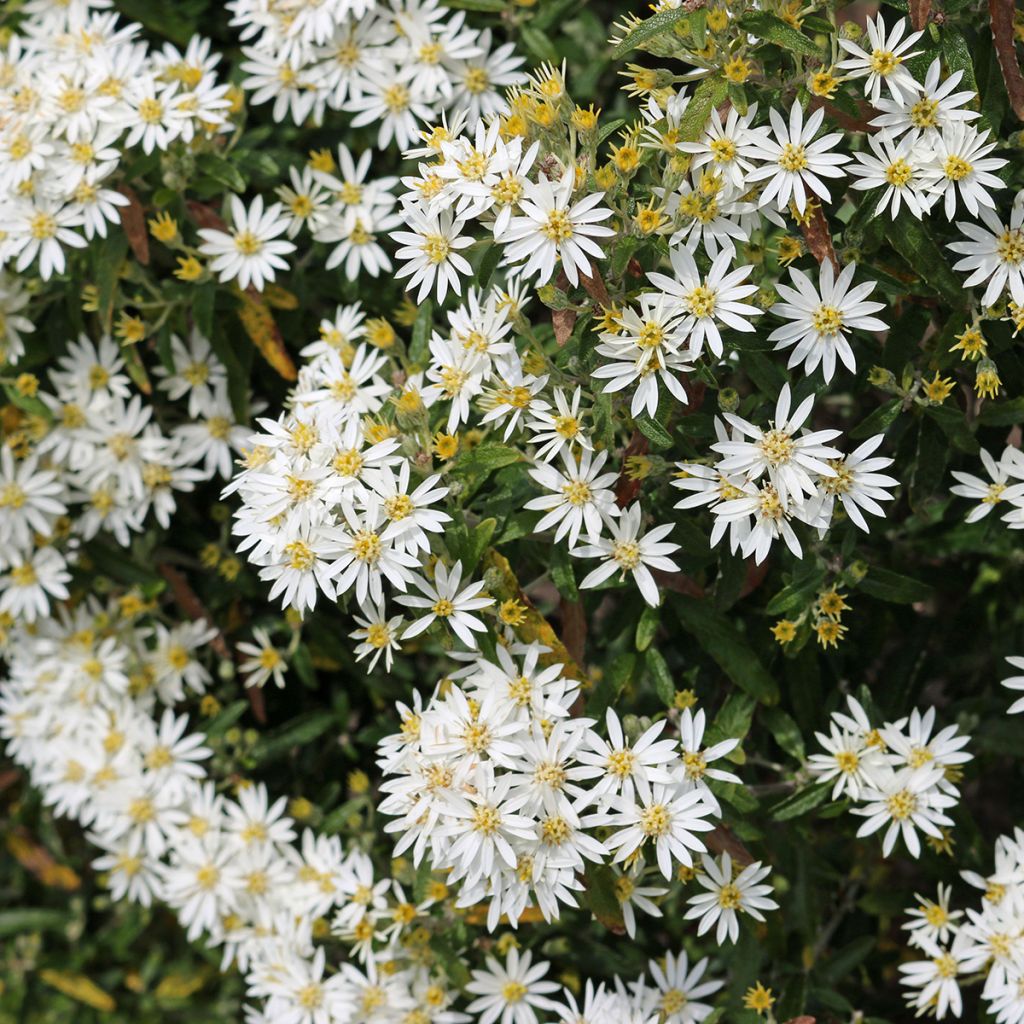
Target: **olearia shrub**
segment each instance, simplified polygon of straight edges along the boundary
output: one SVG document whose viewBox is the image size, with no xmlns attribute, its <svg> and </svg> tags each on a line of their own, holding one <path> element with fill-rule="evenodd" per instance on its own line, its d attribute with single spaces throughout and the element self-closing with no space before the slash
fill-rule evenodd
<svg viewBox="0 0 1024 1024">
<path fill-rule="evenodd" d="M 684 1024 L 1024 1020 L 1024 783 L 1015 691 L 1024 690 L 1024 564 L 1014 530 L 1024 527 L 1024 158 L 1023 22 L 1010 0 L 891 0 L 886 4 L 694 0 L 643 7 L 598 0 L 259 0 L 9 0 L 0 12 L 0 722 L 6 760 L 0 767 L 0 1021 L 244 1021 L 248 1024 Z"/>
</svg>

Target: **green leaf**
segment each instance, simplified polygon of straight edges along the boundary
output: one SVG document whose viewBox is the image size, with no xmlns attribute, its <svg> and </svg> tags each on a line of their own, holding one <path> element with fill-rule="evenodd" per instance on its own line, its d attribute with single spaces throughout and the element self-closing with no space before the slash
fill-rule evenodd
<svg viewBox="0 0 1024 1024">
<path fill-rule="evenodd" d="M 584 889 L 589 907 L 595 918 L 606 927 L 620 932 L 624 927 L 620 903 L 615 890 L 616 876 L 613 870 L 605 865 L 588 863 L 584 875 L 586 884 Z"/>
<path fill-rule="evenodd" d="M 929 406 L 924 409 L 926 415 L 937 423 L 947 437 L 957 448 L 969 454 L 976 455 L 980 449 L 980 445 L 968 426 L 963 413 L 957 408 L 950 406 Z"/>
<path fill-rule="evenodd" d="M 503 253 L 503 248 L 492 242 L 484 252 L 479 265 L 477 275 L 478 286 L 481 292 L 486 292 L 490 285 L 491 279 Z M 420 318 L 417 314 L 417 323 Z"/>
<path fill-rule="evenodd" d="M 777 821 L 789 820 L 802 816 L 820 805 L 829 797 L 831 783 L 817 783 L 791 794 L 773 806 L 769 811 L 772 818 Z"/>
<path fill-rule="evenodd" d="M 204 731 L 208 737 L 214 737 L 222 735 L 241 718 L 250 705 L 246 699 L 239 699 L 227 705 L 214 717 L 206 725 Z"/>
<path fill-rule="evenodd" d="M 521 39 L 526 48 L 542 61 L 557 62 L 558 58 L 558 53 L 548 37 L 544 32 L 528 24 L 521 28 Z"/>
<path fill-rule="evenodd" d="M 665 705 L 671 707 L 673 703 L 676 689 L 673 677 L 663 656 L 657 648 L 650 647 L 646 650 L 644 658 L 646 668 L 653 678 L 657 694 Z"/>
<path fill-rule="evenodd" d="M 419 307 L 412 331 L 409 352 L 410 361 L 415 365 L 421 365 L 429 358 L 429 341 L 433 324 L 433 305 L 430 299 L 426 299 Z"/>
<path fill-rule="evenodd" d="M 907 211 L 901 210 L 887 235 L 893 246 L 905 260 L 912 271 L 953 307 L 964 306 L 967 297 L 961 279 L 952 271 L 943 253 L 926 226 Z"/>
<path fill-rule="evenodd" d="M 656 420 L 644 413 L 635 419 L 635 424 L 639 431 L 659 450 L 664 450 L 672 447 L 673 441 L 672 436 L 664 426 Z"/>
<path fill-rule="evenodd" d="M 917 447 L 910 484 L 910 504 L 915 511 L 923 511 L 942 484 L 948 459 L 949 445 L 943 432 L 933 420 L 923 417 L 919 425 Z"/>
<path fill-rule="evenodd" d="M 890 570 L 878 567 L 871 567 L 866 575 L 861 581 L 858 589 L 874 597 L 893 603 L 911 604 L 928 600 L 933 596 L 933 589 L 926 584 Z"/>
<path fill-rule="evenodd" d="M 654 608 L 645 604 L 636 627 L 635 644 L 637 650 L 643 652 L 647 650 L 657 634 L 660 623 L 661 608 Z"/>
<path fill-rule="evenodd" d="M 567 546 L 563 544 L 555 544 L 550 549 L 550 559 L 548 566 L 551 578 L 562 597 L 567 601 L 574 602 L 579 600 L 579 593 L 576 582 L 574 568 Z"/>
<path fill-rule="evenodd" d="M 850 433 L 850 437 L 854 439 L 864 439 L 886 431 L 900 414 L 902 407 L 902 399 L 892 399 L 876 409 L 870 414 L 855 428 Z"/>
<path fill-rule="evenodd" d="M 284 725 L 268 733 L 255 748 L 254 757 L 258 763 L 264 763 L 283 756 L 293 747 L 300 746 L 311 742 L 338 724 L 333 712 L 320 710 L 305 712 L 297 716 Z"/>
<path fill-rule="evenodd" d="M 636 670 L 637 656 L 632 652 L 624 652 L 614 657 L 591 694 L 587 704 L 587 714 L 594 717 L 602 717 L 606 711 L 617 699 L 625 687 L 632 679 Z"/>
<path fill-rule="evenodd" d="M 781 749 L 802 764 L 806 758 L 806 753 L 800 730 L 795 721 L 785 712 L 776 706 L 765 710 L 760 719 L 766 725 Z"/>
<path fill-rule="evenodd" d="M 947 23 L 944 27 L 942 44 L 943 52 L 949 75 L 959 70 L 963 75 L 958 88 L 971 91 L 977 96 L 980 91 L 976 78 L 973 63 L 967 43 L 962 33 L 955 27 Z"/>
<path fill-rule="evenodd" d="M 238 170 L 233 164 L 216 153 L 207 152 L 199 154 L 196 160 L 196 167 L 202 174 L 235 193 L 244 193 L 247 187 L 247 183 Z"/>
<path fill-rule="evenodd" d="M 507 7 L 506 0 L 446 0 L 446 6 L 453 8 L 469 10 L 487 13 L 503 13 Z"/>
<path fill-rule="evenodd" d="M 522 455 L 518 450 L 496 442 L 483 442 L 458 456 L 451 469 L 452 475 L 482 479 L 494 471 L 522 460 Z"/>
<path fill-rule="evenodd" d="M 602 126 L 599 131 L 595 145 L 599 146 L 616 131 L 626 123 L 626 120 L 622 118 L 617 118 L 612 121 Z"/>
<path fill-rule="evenodd" d="M 658 13 L 642 22 L 629 32 L 615 48 L 612 53 L 613 60 L 619 58 L 661 34 L 672 31 L 679 25 L 687 23 L 692 15 L 682 7 Z"/>
<path fill-rule="evenodd" d="M 712 75 L 703 79 L 695 91 L 680 120 L 679 129 L 679 141 L 695 141 L 702 133 L 710 117 L 712 109 L 718 106 L 727 95 L 728 90 L 726 80 L 716 75 Z"/>
<path fill-rule="evenodd" d="M 128 252 L 128 241 L 123 231 L 117 230 L 94 246 L 97 293 L 97 311 L 106 334 L 110 333 L 111 329 L 120 273 Z"/>
<path fill-rule="evenodd" d="M 749 732 L 757 702 L 750 694 L 735 690 L 728 696 L 706 732 L 705 742 L 710 745 L 729 739 L 743 740 Z"/>
<path fill-rule="evenodd" d="M 692 635 L 729 678 L 758 701 L 767 704 L 777 703 L 779 697 L 778 686 L 745 639 L 728 618 L 714 610 L 708 602 L 685 596 L 674 598 L 672 604 L 684 629 Z"/>
<path fill-rule="evenodd" d="M 739 26 L 755 36 L 777 45 L 786 50 L 818 58 L 822 56 L 822 49 L 796 29 L 772 13 L 765 11 L 754 11 L 743 15 L 739 20 Z"/>
<path fill-rule="evenodd" d="M 767 603 L 766 612 L 770 615 L 786 615 L 800 611 L 809 605 L 824 582 L 825 570 L 814 561 L 804 559 L 788 583 Z"/>
<path fill-rule="evenodd" d="M 1009 426 L 1024 422 L 1024 398 L 1016 398 L 1001 402 L 985 402 L 978 416 L 978 422 L 986 426 Z"/>
<path fill-rule="evenodd" d="M 578 7 L 583 0 L 545 0 L 542 10 L 538 10 L 529 22 L 533 27 L 545 31 L 561 23 L 573 8 Z"/>
<path fill-rule="evenodd" d="M 42 908 L 18 908 L 0 911 L 0 937 L 24 935 L 35 932 L 63 932 L 70 923 L 69 915 L 64 911 Z"/>
</svg>

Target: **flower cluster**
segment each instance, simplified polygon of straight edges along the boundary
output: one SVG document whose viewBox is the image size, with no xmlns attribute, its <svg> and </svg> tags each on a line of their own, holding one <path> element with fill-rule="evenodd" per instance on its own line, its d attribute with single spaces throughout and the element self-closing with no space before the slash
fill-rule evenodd
<svg viewBox="0 0 1024 1024">
<path fill-rule="evenodd" d="M 946 842 L 953 821 L 946 812 L 959 802 L 960 766 L 973 758 L 965 749 L 971 737 L 960 734 L 955 724 L 933 733 L 936 712 L 933 707 L 922 713 L 915 708 L 909 717 L 874 727 L 860 702 L 848 695 L 848 712 L 836 711 L 830 717 L 829 734 L 815 734 L 826 753 L 812 755 L 807 766 L 824 783 L 833 782 L 832 799 L 845 796 L 857 804 L 850 812 L 868 819 L 858 828 L 858 836 L 866 836 L 885 828 L 883 855 L 888 856 L 901 836 L 909 853 L 916 858 L 921 854 L 918 829 L 939 848 Z"/>
<path fill-rule="evenodd" d="M 935 899 L 915 894 L 918 905 L 907 910 L 909 920 L 903 924 L 909 943 L 925 958 L 900 965 L 901 981 L 907 988 L 907 1004 L 918 1013 L 931 1010 L 937 1019 L 963 1016 L 964 1007 L 961 985 L 984 976 L 980 997 L 995 1020 L 1015 1024 L 1024 1019 L 1024 970 L 1022 966 L 1022 939 L 1019 924 L 1024 868 L 1024 832 L 1015 827 L 1013 835 L 1000 835 L 994 843 L 994 870 L 987 876 L 968 870 L 960 871 L 962 879 L 981 894 L 975 909 L 957 910 L 950 909 L 952 886 L 939 886 Z"/>
<path fill-rule="evenodd" d="M 587 863 L 616 865 L 614 888 L 628 933 L 635 935 L 635 910 L 661 916 L 653 900 L 669 890 L 643 885 L 653 865 L 668 883 L 675 879 L 678 864 L 691 869 L 721 808 L 707 781 L 740 782 L 735 774 L 710 765 L 736 748 L 735 738 L 704 747 L 704 712 L 684 711 L 678 723 L 679 738 L 669 738 L 664 719 L 630 737 L 613 709 L 606 712 L 606 736 L 596 730 L 594 720 L 572 714 L 579 685 L 543 646 L 514 644 L 497 648 L 497 662 L 481 657 L 457 672 L 424 705 L 400 706 L 402 730 L 381 742 L 379 763 L 386 777 L 381 811 L 396 818 L 385 829 L 401 836 L 395 853 L 412 848 L 415 864 L 426 856 L 435 870 L 447 870 L 450 883 L 461 882 L 460 906 L 489 902 L 488 925 L 493 930 L 504 916 L 515 925 L 529 908 L 537 907 L 546 920 L 558 919 L 558 904 L 575 907 Z M 758 909 L 776 906 L 763 896 L 771 887 L 756 885 L 769 871 L 754 863 L 733 877 L 727 854 L 721 864 L 704 857 L 705 872 L 698 877 L 711 894 L 694 897 L 691 915 L 701 917 L 701 934 L 718 921 L 718 941 L 738 934 L 737 910 L 761 919 Z"/>
<path fill-rule="evenodd" d="M 386 5 L 375 0 L 332 0 L 297 8 L 290 0 L 230 0 L 227 6 L 244 42 L 243 85 L 256 105 L 273 102 L 272 114 L 275 121 L 323 121 L 326 110 L 350 112 L 352 127 L 378 124 L 377 145 L 408 147 L 416 138 L 421 121 L 447 115 L 473 127 L 481 118 L 506 109 L 501 90 L 522 81 L 522 59 L 508 43 L 493 48 L 489 30 L 477 31 L 466 24 L 464 12 L 451 12 L 435 0 L 394 0 Z"/>
<path fill-rule="evenodd" d="M 717 518 L 711 540 L 717 544 L 728 533 L 730 549 L 763 562 L 775 541 L 781 539 L 797 558 L 802 557 L 802 548 L 791 523 L 795 521 L 805 523 L 824 535 L 839 507 L 862 531 L 869 529 L 863 512 L 885 515 L 879 502 L 892 499 L 889 489 L 898 485 L 898 480 L 879 472 L 892 464 L 892 459 L 872 455 L 884 439 L 881 434 L 871 438 L 847 456 L 829 443 L 842 433 L 834 429 L 809 431 L 804 428 L 814 406 L 814 395 L 809 395 L 793 410 L 791 390 L 786 384 L 780 392 L 773 418 L 766 430 L 732 413 L 725 413 L 726 424 L 716 420 L 719 441 L 711 448 L 721 456 L 714 465 L 679 464 L 680 477 L 673 484 L 690 493 L 676 505 L 681 508 L 708 506 Z"/>
<path fill-rule="evenodd" d="M 107 3 L 79 0 L 68 4 L 39 4 L 0 53 L 0 266 L 9 265 L 21 273 L 34 265 L 43 281 L 65 270 L 67 249 L 83 249 L 92 238 L 104 238 L 134 199 L 130 189 L 116 181 L 127 151 L 136 148 L 145 154 L 168 150 L 176 141 L 187 145 L 199 138 L 212 138 L 225 129 L 231 106 L 228 85 L 217 80 L 218 55 L 211 52 L 209 41 L 194 36 L 183 52 L 168 42 L 158 51 L 139 39 L 141 25 L 123 23 Z M 17 357 L 19 350 L 6 339 L 5 353 Z"/>
<path fill-rule="evenodd" d="M 171 336 L 170 368 L 159 367 L 160 387 L 172 400 L 187 400 L 189 416 L 166 431 L 154 420 L 154 408 L 133 392 L 125 357 L 111 337 L 104 337 L 95 345 L 85 336 L 71 342 L 48 375 L 52 391 L 40 390 L 37 378 L 28 374 L 21 387 L 38 403 L 39 414 L 26 419 L 17 439 L 17 460 L 8 446 L 0 450 L 0 537 L 5 545 L 0 560 L 0 610 L 28 622 L 47 614 L 52 599 L 67 599 L 68 565 L 80 543 L 103 533 L 127 548 L 131 534 L 140 532 L 149 515 L 166 528 L 176 508 L 176 493 L 192 492 L 198 482 L 231 472 L 233 455 L 248 432 L 238 427 L 227 395 L 225 370 L 205 339 L 194 330 L 187 341 Z"/>
</svg>

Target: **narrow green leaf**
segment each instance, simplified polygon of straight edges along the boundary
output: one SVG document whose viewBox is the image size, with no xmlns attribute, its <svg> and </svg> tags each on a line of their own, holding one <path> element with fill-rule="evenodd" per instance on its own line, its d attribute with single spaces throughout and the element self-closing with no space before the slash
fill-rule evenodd
<svg viewBox="0 0 1024 1024">
<path fill-rule="evenodd" d="M 421 365 L 429 358 L 429 341 L 433 324 L 433 305 L 430 299 L 426 299 L 419 307 L 412 331 L 409 352 L 410 361 L 415 365 Z"/>
<path fill-rule="evenodd" d="M 739 26 L 759 38 L 776 44 L 783 49 L 818 58 L 822 57 L 822 49 L 799 31 L 777 16 L 767 11 L 751 11 L 739 18 Z"/>
<path fill-rule="evenodd" d="M 926 226 L 907 211 L 901 210 L 887 235 L 893 246 L 919 278 L 951 305 L 957 307 L 965 305 L 966 295 L 961 279 L 953 272 L 942 251 Z"/>
<path fill-rule="evenodd" d="M 200 153 L 196 160 L 196 166 L 200 173 L 235 193 L 242 193 L 246 191 L 247 183 L 233 163 L 213 152 Z"/>
<path fill-rule="evenodd" d="M 455 476 L 482 478 L 499 469 L 522 460 L 522 455 L 518 450 L 496 442 L 484 442 L 457 456 L 450 472 Z"/>
<path fill-rule="evenodd" d="M 802 737 L 797 723 L 785 712 L 776 706 L 765 710 L 759 719 L 765 723 L 779 747 L 801 764 L 805 760 L 806 754 Z"/>
<path fill-rule="evenodd" d="M 852 439 L 864 439 L 886 431 L 900 414 L 903 402 L 899 399 L 892 399 L 876 409 L 870 414 L 855 428 L 849 433 Z"/>
<path fill-rule="evenodd" d="M 17 908 L 0 911 L 0 937 L 27 935 L 34 932 L 48 931 L 53 932 L 62 932 L 70 922 L 69 915 L 64 911 L 42 908 Z"/>
<path fill-rule="evenodd" d="M 777 821 L 791 820 L 807 813 L 814 809 L 824 802 L 829 796 L 831 783 L 819 783 L 807 787 L 788 796 L 773 806 L 769 812 L 772 818 Z"/>
<path fill-rule="evenodd" d="M 548 566 L 551 577 L 561 596 L 567 601 L 574 602 L 579 600 L 579 593 L 576 582 L 573 563 L 565 544 L 556 544 L 551 547 Z"/>
<path fill-rule="evenodd" d="M 771 704 L 778 702 L 779 692 L 777 684 L 743 636 L 727 617 L 715 611 L 708 602 L 685 596 L 673 598 L 672 604 L 684 629 L 691 634 L 728 677 L 745 691 L 762 703 Z"/>
<path fill-rule="evenodd" d="M 635 423 L 639 431 L 652 442 L 655 447 L 662 450 L 670 448 L 673 443 L 671 435 L 661 423 L 644 413 L 636 418 Z"/>
<path fill-rule="evenodd" d="M 675 30 L 677 26 L 687 23 L 692 15 L 682 7 L 658 13 L 642 22 L 624 37 L 612 52 L 613 59 L 621 57 L 652 39 L 664 33 Z"/>
<path fill-rule="evenodd" d="M 676 688 L 672 675 L 663 656 L 657 648 L 649 647 L 644 654 L 645 666 L 652 677 L 655 685 L 655 689 L 659 697 L 666 706 L 671 707 L 674 700 Z"/>
<path fill-rule="evenodd" d="M 702 133 L 710 117 L 711 111 L 726 97 L 728 90 L 727 82 L 716 74 L 703 79 L 695 91 L 680 120 L 679 129 L 679 141 L 695 141 Z"/>
<path fill-rule="evenodd" d="M 647 651 L 657 634 L 660 623 L 660 617 L 661 609 L 645 605 L 637 624 L 635 639 L 636 649 L 641 652 Z"/>
<path fill-rule="evenodd" d="M 329 711 L 311 711 L 300 714 L 284 725 L 266 735 L 254 750 L 254 758 L 259 763 L 264 763 L 285 755 L 292 747 L 304 745 L 313 741 L 337 724 L 334 713 Z"/>
<path fill-rule="evenodd" d="M 588 863 L 585 872 L 585 891 L 588 905 L 595 918 L 604 926 L 620 932 L 624 927 L 621 908 L 615 889 L 616 876 L 612 869 L 604 865 Z"/>
<path fill-rule="evenodd" d="M 933 589 L 926 584 L 890 570 L 878 567 L 871 567 L 859 585 L 858 589 L 870 595 L 889 602 L 909 604 L 929 600 L 933 595 Z"/>
</svg>

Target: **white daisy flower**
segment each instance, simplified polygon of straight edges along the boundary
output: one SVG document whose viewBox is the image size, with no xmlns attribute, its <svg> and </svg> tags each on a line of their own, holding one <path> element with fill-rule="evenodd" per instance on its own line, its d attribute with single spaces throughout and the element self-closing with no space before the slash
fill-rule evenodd
<svg viewBox="0 0 1024 1024">
<path fill-rule="evenodd" d="M 853 155 L 857 162 L 849 167 L 849 173 L 858 179 L 851 184 L 855 190 L 883 189 L 882 194 L 874 212 L 877 217 L 889 210 L 891 218 L 895 219 L 903 203 L 918 220 L 925 215 L 934 201 L 934 194 L 927 192 L 930 181 L 927 166 L 932 151 L 921 143 L 916 135 L 906 135 L 898 143 L 879 134 L 866 136 L 871 153 L 857 152 Z"/>
<path fill-rule="evenodd" d="M 436 563 L 433 583 L 421 576 L 414 575 L 411 580 L 424 596 L 400 594 L 396 599 L 399 604 L 421 612 L 402 633 L 402 639 L 408 639 L 425 631 L 436 620 L 442 620 L 468 648 L 475 651 L 477 644 L 473 632 L 486 632 L 486 624 L 472 612 L 494 604 L 492 597 L 479 596 L 485 585 L 483 581 L 468 584 L 460 590 L 462 575 L 462 562 L 457 560 L 450 571 L 440 562 Z"/>
<path fill-rule="evenodd" d="M 825 260 L 820 266 L 818 288 L 804 272 L 795 268 L 789 270 L 793 288 L 780 283 L 775 286 L 783 301 L 773 305 L 768 312 L 792 322 L 773 330 L 768 339 L 777 342 L 776 351 L 795 346 L 787 364 L 790 369 L 802 363 L 808 376 L 820 365 L 826 382 L 831 381 L 835 371 L 837 357 L 852 373 L 856 368 L 855 357 L 847 339 L 851 330 L 882 331 L 888 326 L 872 315 L 884 309 L 884 303 L 865 300 L 877 284 L 873 281 L 866 281 L 851 288 L 856 269 L 856 263 L 847 264 L 836 279 L 831 261 Z"/>
<path fill-rule="evenodd" d="M 758 861 L 748 865 L 734 877 L 731 856 L 723 852 L 719 861 L 707 855 L 702 856 L 703 871 L 696 874 L 696 882 L 708 891 L 691 897 L 687 901 L 689 908 L 684 919 L 699 919 L 697 934 L 702 936 L 717 924 L 716 940 L 720 946 L 727 939 L 735 943 L 739 936 L 739 913 L 746 913 L 759 922 L 764 920 L 761 910 L 777 909 L 778 904 L 767 895 L 773 891 L 772 885 L 762 883 L 772 870 Z"/>
<path fill-rule="evenodd" d="M 239 663 L 239 670 L 245 678 L 245 686 L 263 687 L 271 678 L 278 688 L 283 688 L 285 684 L 284 674 L 287 667 L 287 663 L 281 651 L 277 649 L 270 638 L 268 631 L 256 626 L 253 630 L 254 643 L 244 641 L 237 643 L 236 648 L 242 655 L 247 655 L 247 659 Z"/>
<path fill-rule="evenodd" d="M 791 410 L 791 388 L 786 383 L 781 390 L 777 401 L 774 419 L 766 431 L 731 413 L 724 414 L 726 419 L 738 432 L 753 440 L 719 441 L 710 447 L 725 456 L 717 467 L 724 473 L 747 473 L 752 481 L 766 473 L 784 504 L 791 496 L 798 504 L 805 496 L 815 496 L 818 488 L 812 476 L 834 477 L 835 471 L 824 460 L 842 457 L 840 452 L 826 443 L 841 435 L 839 430 L 831 429 L 799 434 L 813 410 L 815 394 L 809 395 L 795 410 Z"/>
<path fill-rule="evenodd" d="M 199 248 L 202 254 L 213 257 L 210 268 L 224 282 L 236 279 L 243 290 L 251 285 L 258 291 L 262 290 L 266 281 L 275 281 L 275 270 L 288 270 L 288 263 L 283 257 L 297 248 L 292 242 L 277 238 L 288 230 L 288 221 L 279 202 L 265 209 L 263 197 L 258 195 L 247 210 L 240 197 L 232 195 L 230 201 L 232 226 L 227 232 L 203 227 L 198 233 L 204 241 Z"/>
<path fill-rule="evenodd" d="M 954 217 L 958 197 L 972 216 L 978 217 L 982 208 L 995 210 L 995 203 L 990 191 L 1006 188 L 1005 182 L 993 172 L 1007 165 L 1007 161 L 1000 157 L 989 156 L 996 148 L 996 142 L 989 142 L 989 130 L 979 131 L 964 123 L 952 123 L 931 141 L 932 151 L 929 167 L 932 190 L 943 199 L 944 211 L 948 221 Z"/>
<path fill-rule="evenodd" d="M 591 543 L 570 551 L 573 556 L 604 559 L 604 563 L 589 573 L 580 584 L 582 589 L 598 586 L 618 571 L 623 579 L 627 573 L 631 575 L 646 602 L 655 608 L 660 602 L 660 593 L 650 568 L 668 572 L 678 572 L 680 567 L 667 556 L 680 549 L 680 545 L 663 539 L 672 531 L 672 523 L 654 527 L 641 534 L 643 511 L 637 501 L 617 519 L 607 521 L 613 538 L 599 537 Z"/>
<path fill-rule="evenodd" d="M 766 163 L 747 175 L 748 183 L 770 179 L 760 195 L 759 202 L 762 207 L 774 201 L 779 211 L 785 211 L 791 200 L 800 214 L 806 210 L 809 191 L 826 203 L 832 198 L 821 178 L 843 178 L 844 172 L 839 168 L 849 160 L 848 156 L 830 152 L 842 138 L 842 133 L 831 133 L 814 140 L 824 118 L 824 108 L 819 108 L 804 122 L 803 109 L 798 102 L 791 107 L 788 125 L 778 111 L 771 109 L 769 114 L 774 136 L 758 143 L 756 157 Z"/>
<path fill-rule="evenodd" d="M 954 264 L 953 270 L 970 272 L 965 282 L 965 288 L 987 282 L 981 301 L 982 306 L 992 306 L 1007 289 L 1016 303 L 1024 306 L 1024 206 L 1024 202 L 1014 201 L 1009 222 L 1005 224 L 991 209 L 981 208 L 979 214 L 984 226 L 968 222 L 955 222 L 965 239 L 949 244 L 948 248 L 964 257 Z"/>
<path fill-rule="evenodd" d="M 618 516 L 619 510 L 615 503 L 614 485 L 619 477 L 615 472 L 601 473 L 609 454 L 604 450 L 595 456 L 589 451 L 583 450 L 578 459 L 563 449 L 562 453 L 563 473 L 550 464 L 541 462 L 530 471 L 530 475 L 542 488 L 553 493 L 529 500 L 523 507 L 528 510 L 546 511 L 533 529 L 536 534 L 557 526 L 553 540 L 556 544 L 567 536 L 570 547 L 575 546 L 583 529 L 588 540 L 600 537 L 605 522 Z"/>
<path fill-rule="evenodd" d="M 740 300 L 757 292 L 757 285 L 743 282 L 753 269 L 750 265 L 730 269 L 733 258 L 732 252 L 722 251 L 714 260 L 706 278 L 702 277 L 692 254 L 685 247 L 677 247 L 670 252 L 674 278 L 653 271 L 647 275 L 649 281 L 685 314 L 685 320 L 680 330 L 688 335 L 687 342 L 692 359 L 699 358 L 706 340 L 709 348 L 715 356 L 722 357 L 723 345 L 718 323 L 746 334 L 755 331 L 749 318 L 761 315 L 761 310 Z"/>
<path fill-rule="evenodd" d="M 918 54 L 910 48 L 923 36 L 922 32 L 912 32 L 903 38 L 908 25 L 907 18 L 900 18 L 888 33 L 880 13 L 876 18 L 867 20 L 866 29 L 870 51 L 853 41 L 839 37 L 840 46 L 852 56 L 837 64 L 837 69 L 848 72 L 850 79 L 866 77 L 865 94 L 873 103 L 879 100 L 883 81 L 894 98 L 898 100 L 906 96 L 915 96 L 921 88 L 904 64 L 907 59 Z"/>
<path fill-rule="evenodd" d="M 512 217 L 506 230 L 497 241 L 505 246 L 505 264 L 526 263 L 516 271 L 525 277 L 536 277 L 539 285 L 546 284 L 554 275 L 559 260 L 568 282 L 578 286 L 580 274 L 592 276 L 591 259 L 604 259 L 604 252 L 593 239 L 614 235 L 614 230 L 599 223 L 612 216 L 612 210 L 598 206 L 605 193 L 594 193 L 575 203 L 571 202 L 575 180 L 574 168 L 569 167 L 557 183 L 545 179 L 535 183 L 526 182 L 519 206 L 523 216 Z"/>
<path fill-rule="evenodd" d="M 999 503 L 1024 496 L 1024 483 L 1012 484 L 1008 483 L 1010 476 L 1021 477 L 1024 473 L 1019 450 L 1007 445 L 997 462 L 986 449 L 981 449 L 980 458 L 983 466 L 988 475 L 988 480 L 966 472 L 953 470 L 951 475 L 959 482 L 949 490 L 954 495 L 980 503 L 967 512 L 966 522 L 971 523 L 984 519 Z"/>
<path fill-rule="evenodd" d="M 436 285 L 437 300 L 442 303 L 450 288 L 455 294 L 461 294 L 461 276 L 471 276 L 473 268 L 459 251 L 473 244 L 473 236 L 460 234 L 467 221 L 446 211 L 430 214 L 408 207 L 404 219 L 411 231 L 393 231 L 391 236 L 400 246 L 395 257 L 404 263 L 396 274 L 396 279 L 411 278 L 406 286 L 410 291 L 419 286 L 416 302 L 421 304 Z"/>
<path fill-rule="evenodd" d="M 479 1024 L 537 1024 L 537 1010 L 548 1011 L 557 1009 L 557 1003 L 548 997 L 550 993 L 557 992 L 560 986 L 556 982 L 544 980 L 550 966 L 546 961 L 533 964 L 531 951 L 521 953 L 514 945 L 508 952 L 504 965 L 491 956 L 486 958 L 487 970 L 474 969 L 465 991 L 478 997 L 467 1008 L 469 1012 L 479 1014 Z"/>
</svg>

